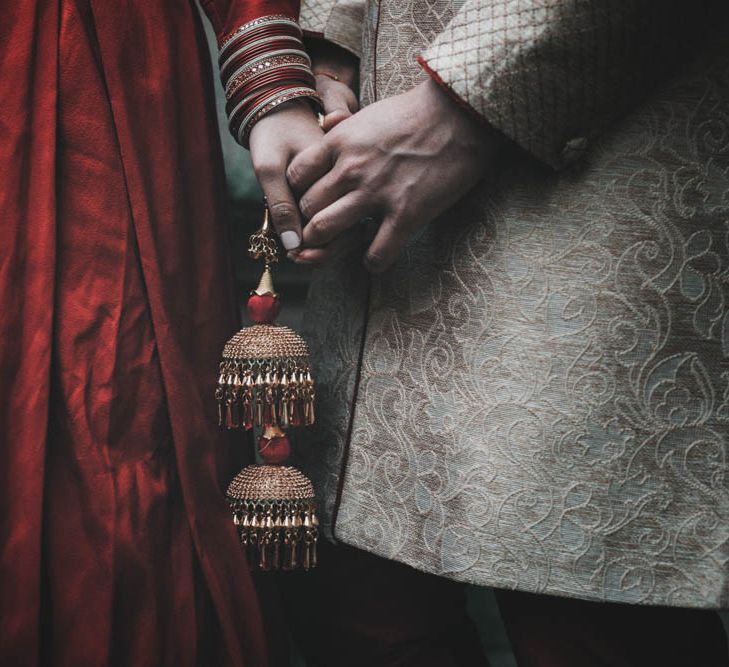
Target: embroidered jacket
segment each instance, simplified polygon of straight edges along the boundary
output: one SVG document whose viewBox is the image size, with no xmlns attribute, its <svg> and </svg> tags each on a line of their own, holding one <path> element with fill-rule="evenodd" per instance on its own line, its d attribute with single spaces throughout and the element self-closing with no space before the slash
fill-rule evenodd
<svg viewBox="0 0 729 667">
<path fill-rule="evenodd" d="M 712 38 L 710 12 L 678 2 L 529 0 L 343 2 L 308 0 L 302 4 L 301 27 L 360 54 L 363 104 L 403 92 L 430 75 L 519 146 L 497 175 L 424 230 L 390 273 L 370 280 L 352 257 L 317 274 L 310 296 L 308 331 L 318 365 L 320 426 L 303 458 L 321 491 L 330 527 L 337 539 L 433 573 L 480 584 L 608 601 L 711 607 L 729 604 L 729 479 L 727 475 L 729 416 L 729 253 L 726 222 L 729 211 L 729 48 Z"/>
</svg>

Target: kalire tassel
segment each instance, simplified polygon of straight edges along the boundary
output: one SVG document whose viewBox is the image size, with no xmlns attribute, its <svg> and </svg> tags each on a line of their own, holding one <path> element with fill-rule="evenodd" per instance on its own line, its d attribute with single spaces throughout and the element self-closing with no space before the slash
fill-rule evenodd
<svg viewBox="0 0 729 667">
<path fill-rule="evenodd" d="M 318 523 L 313 487 L 309 479 L 293 467 L 283 465 L 290 453 L 290 442 L 283 429 L 295 426 L 305 426 L 314 423 L 314 387 L 309 364 L 309 350 L 304 340 L 289 328 L 274 324 L 281 307 L 273 286 L 271 267 L 278 259 L 276 241 L 270 233 L 267 210 L 261 229 L 250 237 L 249 254 L 255 259 L 264 259 L 264 270 L 257 289 L 251 293 L 247 306 L 248 313 L 255 325 L 241 329 L 224 347 L 216 392 L 220 427 L 250 429 L 255 426 L 264 429 L 257 448 L 264 465 L 251 465 L 240 472 L 229 485 L 227 495 L 243 548 L 247 554 L 250 566 L 266 570 L 309 569 L 316 566 L 317 554 Z"/>
<path fill-rule="evenodd" d="M 305 476 L 293 467 L 272 465 L 254 465 L 246 468 L 231 482 L 227 493 L 233 512 L 234 522 L 238 528 L 242 546 L 247 551 L 249 562 L 263 570 L 290 570 L 302 567 L 307 570 L 316 565 L 316 547 L 318 528 L 312 483 Z"/>
</svg>

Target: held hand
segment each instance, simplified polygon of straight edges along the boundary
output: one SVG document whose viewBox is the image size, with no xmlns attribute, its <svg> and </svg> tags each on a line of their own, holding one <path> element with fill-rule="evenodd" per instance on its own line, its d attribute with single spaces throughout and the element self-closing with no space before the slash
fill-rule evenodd
<svg viewBox="0 0 729 667">
<path fill-rule="evenodd" d="M 312 68 L 316 78 L 316 87 L 324 106 L 324 113 L 323 130 L 327 132 L 359 109 L 358 101 L 354 91 L 358 88 L 357 82 L 358 76 L 358 59 L 352 54 L 330 42 L 315 39 L 307 42 L 307 48 L 312 59 Z"/>
<path fill-rule="evenodd" d="M 267 200 L 272 222 L 286 251 L 300 247 L 302 233 L 299 208 L 285 176 L 287 168 L 294 157 L 309 147 L 322 140 L 323 132 L 311 107 L 306 102 L 297 101 L 284 105 L 276 111 L 265 115 L 252 129 L 249 139 L 250 152 L 254 170 Z"/>
<path fill-rule="evenodd" d="M 358 111 L 359 107 L 357 99 L 351 88 L 340 80 L 331 78 L 334 76 L 327 71 L 327 75 L 316 73 L 316 88 L 322 100 L 324 107 L 324 116 L 322 128 L 326 133 L 342 121 L 348 118 Z"/>
<path fill-rule="evenodd" d="M 394 262 L 414 230 L 432 220 L 458 200 L 481 179 L 502 142 L 499 134 L 460 108 L 431 80 L 427 80 L 408 92 L 373 104 L 340 123 L 318 143 L 309 147 L 294 158 L 286 173 L 293 190 L 303 195 L 299 203 L 302 214 L 310 220 L 303 232 L 304 247 L 292 256 L 299 262 L 316 262 L 326 260 L 332 253 L 330 244 L 367 218 L 372 218 L 382 223 L 365 256 L 365 264 L 371 272 L 382 272 Z"/>
</svg>

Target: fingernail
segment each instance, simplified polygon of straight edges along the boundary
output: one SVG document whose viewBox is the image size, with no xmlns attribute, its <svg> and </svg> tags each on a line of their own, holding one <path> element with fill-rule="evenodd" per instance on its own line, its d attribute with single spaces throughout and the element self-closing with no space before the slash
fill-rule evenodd
<svg viewBox="0 0 729 667">
<path fill-rule="evenodd" d="M 286 250 L 292 250 L 296 248 L 300 245 L 300 240 L 299 236 L 296 232 L 291 230 L 287 230 L 280 234 L 281 241 L 283 245 Z"/>
</svg>

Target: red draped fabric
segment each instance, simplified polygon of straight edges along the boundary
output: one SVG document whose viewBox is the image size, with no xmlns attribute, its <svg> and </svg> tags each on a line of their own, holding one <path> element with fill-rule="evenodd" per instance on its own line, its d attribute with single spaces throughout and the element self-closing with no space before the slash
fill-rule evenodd
<svg viewBox="0 0 729 667">
<path fill-rule="evenodd" d="M 227 255 L 224 184 L 206 42 L 193 2 L 155 0 L 32 0 L 4 3 L 0 23 L 0 463 L 0 665 L 267 665 L 259 606 L 222 492 L 244 448 L 218 431 L 213 396 L 219 350 L 236 325 L 235 302 Z M 291 2 L 240 2 L 206 3 L 219 34 L 263 13 L 298 13 Z"/>
</svg>

